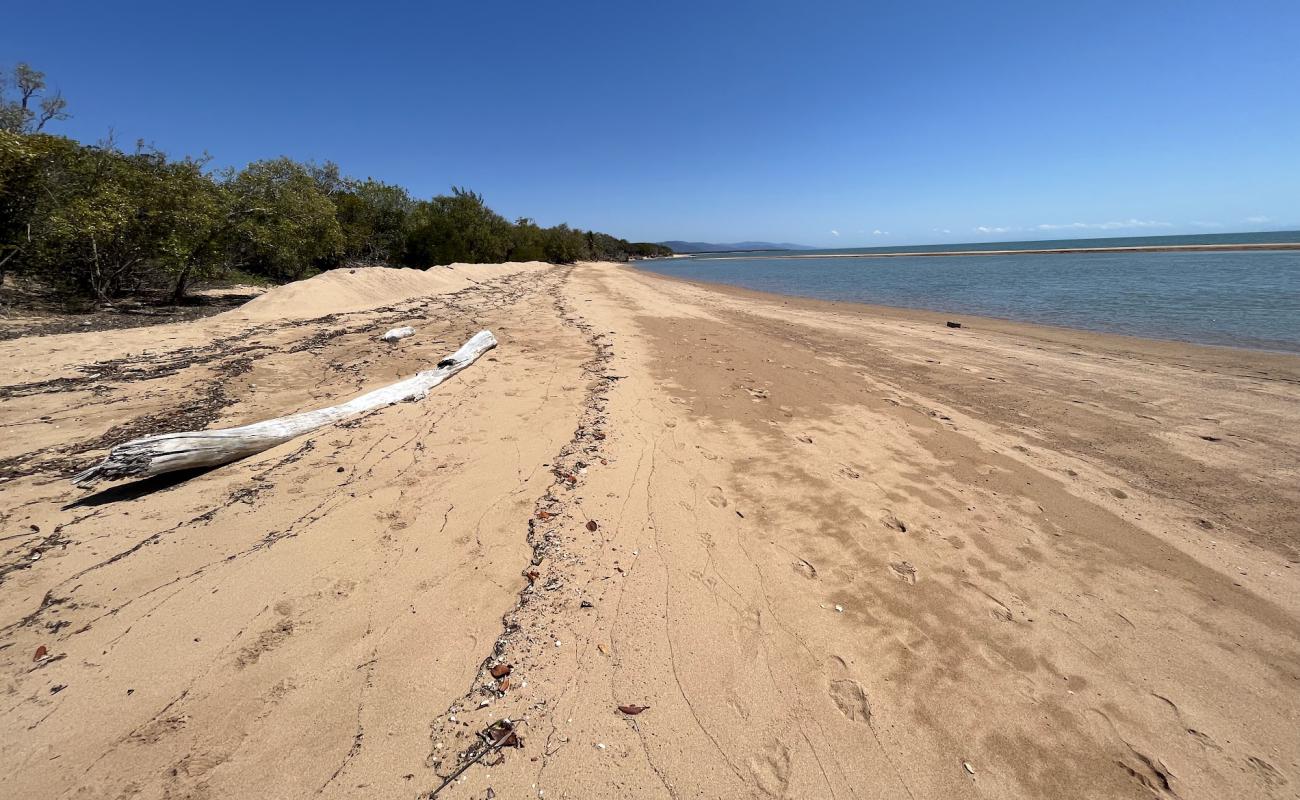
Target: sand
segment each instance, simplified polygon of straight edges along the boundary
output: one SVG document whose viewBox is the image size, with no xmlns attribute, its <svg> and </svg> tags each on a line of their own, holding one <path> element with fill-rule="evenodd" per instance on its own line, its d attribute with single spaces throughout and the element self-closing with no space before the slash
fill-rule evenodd
<svg viewBox="0 0 1300 800">
<path fill-rule="evenodd" d="M 940 315 L 788 299 L 690 284 L 605 263 L 484 269 L 435 287 L 428 276 L 341 272 L 270 292 L 239 310 L 185 325 L 0 341 L 1 476 L 0 661 L 6 698 L 0 722 L 0 797 L 427 797 L 490 722 L 513 719 L 523 744 L 482 758 L 438 797 L 1141 798 L 1296 798 L 1300 768 L 1300 357 L 1121 338 L 970 318 L 951 330 Z M 496 331 L 502 346 L 418 403 L 394 406 L 210 472 L 80 493 L 63 478 L 119 440 L 166 430 L 233 425 L 335 402 L 410 374 L 451 351 L 480 326 Z M 418 334 L 391 347 L 375 338 L 400 323 Z"/>
</svg>

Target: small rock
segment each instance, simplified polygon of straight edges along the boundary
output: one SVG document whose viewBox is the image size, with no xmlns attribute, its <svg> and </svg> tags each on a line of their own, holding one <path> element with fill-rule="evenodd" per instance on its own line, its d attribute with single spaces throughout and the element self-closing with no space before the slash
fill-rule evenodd
<svg viewBox="0 0 1300 800">
<path fill-rule="evenodd" d="M 958 322 L 949 321 L 945 323 L 948 328 L 959 329 L 962 327 L 962 324 Z"/>
</svg>

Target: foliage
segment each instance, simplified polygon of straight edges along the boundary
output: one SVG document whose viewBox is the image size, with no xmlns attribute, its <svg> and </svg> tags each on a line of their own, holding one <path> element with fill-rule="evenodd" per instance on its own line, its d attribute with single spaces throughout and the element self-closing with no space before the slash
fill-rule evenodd
<svg viewBox="0 0 1300 800">
<path fill-rule="evenodd" d="M 133 154 L 122 153 L 110 143 L 87 148 L 60 137 L 33 135 L 22 138 L 25 151 L 18 165 L 21 186 L 3 186 L 4 206 L 21 206 L 26 212 L 20 239 L 6 241 L 20 269 L 39 274 L 50 282 L 103 301 L 139 285 L 141 273 L 149 266 L 167 268 L 188 257 L 190 232 L 196 218 L 206 212 L 205 181 L 186 180 L 199 169 L 195 162 L 168 163 L 164 155 L 140 148 Z"/>
<path fill-rule="evenodd" d="M 416 204 L 410 218 L 410 230 L 403 261 L 408 264 L 422 266 L 456 263 L 491 263 L 504 261 L 509 250 L 511 224 L 487 207 L 481 195 L 459 187 L 453 187 L 451 195 L 441 195 Z"/>
<path fill-rule="evenodd" d="M 369 179 L 364 181 L 348 180 L 344 189 L 334 196 L 336 215 L 343 238 L 341 263 L 382 264 L 392 262 L 405 254 L 410 220 L 415 204 L 404 188 Z"/>
<path fill-rule="evenodd" d="M 110 141 L 92 146 L 40 132 L 47 122 L 67 118 L 65 102 L 57 95 L 44 95 L 44 75 L 21 63 L 10 79 L 0 84 L 0 281 L 7 271 L 20 272 L 101 302 L 138 289 L 165 283 L 180 301 L 192 280 L 239 273 L 275 281 L 296 280 L 320 270 L 350 264 L 387 264 L 423 267 L 461 262 L 619 260 L 672 254 L 662 245 L 631 243 L 603 233 L 582 231 L 562 224 L 545 229 L 526 217 L 512 223 L 488 207 L 482 196 L 461 186 L 427 200 L 414 200 L 404 188 L 371 179 L 345 177 L 336 163 L 301 163 L 284 157 L 254 162 L 239 170 L 211 171 L 208 157 L 172 159 L 140 143 L 133 152 L 124 152 Z M 5 92 L 10 83 L 18 92 L 14 100 Z"/>
<path fill-rule="evenodd" d="M 343 233 L 335 214 L 334 203 L 323 189 L 311 167 L 283 157 L 251 163 L 238 173 L 227 173 L 222 184 L 229 206 L 228 263 L 279 280 L 295 280 L 308 276 L 318 264 L 327 263 L 339 255 L 344 245 Z"/>
</svg>

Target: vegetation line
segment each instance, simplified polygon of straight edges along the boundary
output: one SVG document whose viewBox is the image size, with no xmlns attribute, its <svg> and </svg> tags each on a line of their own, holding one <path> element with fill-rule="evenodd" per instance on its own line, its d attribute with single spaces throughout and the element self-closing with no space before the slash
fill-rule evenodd
<svg viewBox="0 0 1300 800">
<path fill-rule="evenodd" d="M 183 299 L 193 280 L 234 277 L 272 283 L 300 279 L 325 269 L 356 265 L 412 266 L 542 260 L 558 263 L 667 255 L 672 251 L 661 245 L 631 243 L 607 234 L 558 225 L 544 229 L 527 217 L 511 222 L 489 208 L 481 195 L 460 187 L 427 200 L 414 199 L 402 186 L 344 176 L 336 163 L 301 163 L 285 157 L 256 161 L 240 169 L 210 169 L 210 156 L 175 159 L 141 142 L 128 152 L 109 139 L 91 146 L 43 131 L 47 124 L 68 118 L 66 100 L 46 92 L 43 74 L 22 63 L 8 76 L 0 76 L 0 285 L 7 274 L 25 276 L 69 293 L 102 302 L 148 288 L 166 286 L 176 301 Z"/>
</svg>

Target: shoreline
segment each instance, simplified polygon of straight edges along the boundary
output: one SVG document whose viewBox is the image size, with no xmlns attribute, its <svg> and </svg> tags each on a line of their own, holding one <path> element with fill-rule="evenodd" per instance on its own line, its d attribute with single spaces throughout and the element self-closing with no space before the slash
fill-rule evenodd
<svg viewBox="0 0 1300 800">
<path fill-rule="evenodd" d="M 658 278 L 695 286 L 719 293 L 771 301 L 796 301 L 809 307 L 842 310 L 846 308 L 858 308 L 867 313 L 898 319 L 913 316 L 942 324 L 948 321 L 978 320 L 984 328 L 1033 337 L 1033 330 L 1058 331 L 1062 335 L 1077 335 L 1083 337 L 1114 338 L 1114 346 L 1122 346 L 1123 342 L 1186 347 L 1228 351 L 1233 354 L 1243 354 L 1300 359 L 1300 351 L 1165 338 L 1082 328 L 957 311 L 948 311 L 908 306 L 894 306 L 850 300 L 830 300 L 756 290 L 729 284 L 670 275 L 629 265 L 629 269 Z"/>
<path fill-rule="evenodd" d="M 1108 247 L 987 250 L 901 252 L 873 253 L 786 254 L 778 255 L 713 255 L 709 253 L 683 253 L 671 257 L 704 257 L 708 260 L 746 260 L 754 258 L 773 259 L 886 258 L 940 256 L 1026 255 L 1141 252 L 1214 252 L 1244 250 L 1249 251 L 1291 251 L 1300 250 L 1300 242 L 1288 243 L 1266 243 L 1126 246 Z M 751 251 L 755 253 L 779 253 L 783 251 Z"/>
</svg>

